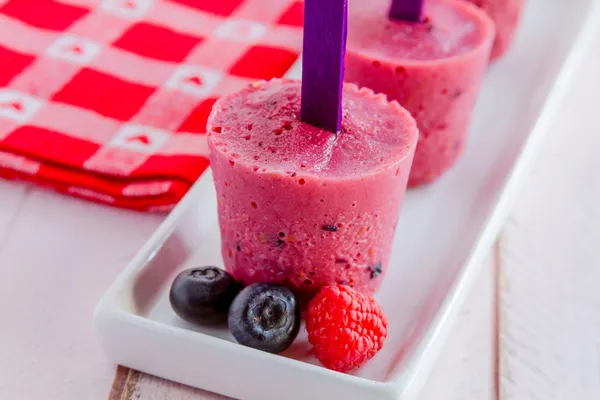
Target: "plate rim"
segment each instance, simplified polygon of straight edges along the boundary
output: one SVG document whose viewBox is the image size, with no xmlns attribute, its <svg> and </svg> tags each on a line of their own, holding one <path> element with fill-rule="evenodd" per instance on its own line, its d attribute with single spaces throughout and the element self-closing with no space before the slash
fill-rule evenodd
<svg viewBox="0 0 600 400">
<path fill-rule="evenodd" d="M 158 331 L 163 330 L 176 332 L 180 335 L 201 336 L 201 340 L 236 353 L 246 354 L 258 359 L 271 356 L 290 366 L 300 366 L 320 375 L 325 375 L 340 382 L 372 389 L 393 398 L 411 399 L 419 393 L 433 369 L 442 347 L 442 337 L 448 335 L 456 322 L 459 306 L 463 304 L 479 273 L 484 259 L 492 245 L 518 194 L 529 167 L 534 162 L 540 143 L 544 138 L 567 91 L 574 72 L 580 65 L 593 39 L 596 19 L 600 18 L 600 0 L 587 0 L 589 9 L 567 53 L 550 85 L 549 91 L 532 126 L 531 130 L 502 183 L 500 191 L 479 231 L 472 247 L 442 303 L 412 353 L 406 364 L 387 381 L 379 381 L 328 370 L 319 366 L 271 354 L 251 354 L 262 353 L 210 335 L 178 328 L 137 315 L 118 302 L 128 301 L 119 296 L 120 288 L 154 257 L 155 252 L 176 228 L 178 222 L 184 215 L 203 186 L 212 183 L 212 172 L 210 167 L 204 172 L 103 294 L 94 310 L 93 318 L 94 332 L 105 352 L 109 354 L 103 345 L 106 326 L 118 323 Z M 301 62 L 301 56 L 289 71 L 291 75 L 298 73 L 298 66 Z"/>
</svg>

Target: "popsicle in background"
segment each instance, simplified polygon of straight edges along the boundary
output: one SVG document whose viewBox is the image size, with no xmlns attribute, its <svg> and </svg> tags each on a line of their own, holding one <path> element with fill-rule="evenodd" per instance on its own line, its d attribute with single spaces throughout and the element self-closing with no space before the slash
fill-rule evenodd
<svg viewBox="0 0 600 400">
<path fill-rule="evenodd" d="M 347 47 L 345 80 L 387 95 L 390 100 L 396 100 L 413 115 L 419 125 L 419 139 L 409 180 L 409 186 L 417 186 L 434 182 L 455 164 L 465 149 L 470 121 L 487 66 L 494 38 L 494 23 L 482 10 L 464 0 L 432 0 L 423 2 L 419 0 L 379 0 L 359 1 L 350 1 L 349 12 L 349 33 Z"/>
<path fill-rule="evenodd" d="M 525 0 L 466 0 L 476 5 L 485 11 L 496 24 L 496 35 L 490 59 L 495 60 L 503 56 L 510 48 L 515 33 L 519 25 Z"/>
</svg>

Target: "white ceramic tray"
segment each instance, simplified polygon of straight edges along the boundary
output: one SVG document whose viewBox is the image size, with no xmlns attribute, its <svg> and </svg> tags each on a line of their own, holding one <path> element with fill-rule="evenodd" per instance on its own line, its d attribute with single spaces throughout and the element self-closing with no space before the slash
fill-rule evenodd
<svg viewBox="0 0 600 400">
<path fill-rule="evenodd" d="M 201 178 L 106 293 L 96 309 L 94 326 L 101 345 L 110 360 L 141 371 L 236 398 L 252 400 L 361 399 L 415 399 L 433 366 L 460 307 L 507 213 L 521 181 L 554 115 L 560 111 L 560 99 L 568 86 L 569 78 L 585 50 L 590 29 L 600 16 L 599 0 L 529 0 L 521 29 L 511 54 L 490 68 L 477 108 L 467 152 L 458 165 L 440 181 L 428 187 L 410 191 L 405 199 L 388 275 L 377 298 L 389 318 L 389 336 L 382 351 L 354 375 L 335 373 L 319 366 L 312 356 L 304 334 L 284 355 L 272 355 L 235 344 L 226 330 L 197 328 L 182 321 L 171 311 L 168 301 L 169 284 L 178 271 L 196 264 L 221 264 L 216 202 L 210 171 Z M 295 69 L 289 73 L 297 77 L 299 70 Z"/>
</svg>

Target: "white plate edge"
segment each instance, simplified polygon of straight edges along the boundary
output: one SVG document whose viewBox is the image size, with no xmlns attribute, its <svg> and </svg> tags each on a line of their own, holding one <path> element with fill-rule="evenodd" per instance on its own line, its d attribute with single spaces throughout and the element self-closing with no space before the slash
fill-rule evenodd
<svg viewBox="0 0 600 400">
<path fill-rule="evenodd" d="M 484 224 L 472 249 L 439 311 L 418 345 L 411 359 L 398 379 L 384 383 L 353 377 L 365 383 L 376 383 L 381 389 L 385 386 L 396 391 L 400 390 L 402 400 L 413 399 L 421 390 L 433 368 L 441 350 L 442 338 L 448 335 L 456 320 L 459 307 L 463 304 L 474 283 L 487 252 L 493 243 L 517 196 L 526 172 L 533 162 L 540 144 L 554 118 L 553 112 L 558 108 L 568 88 L 572 73 L 579 65 L 591 41 L 595 17 L 600 13 L 600 0 L 592 0 L 589 12 L 573 43 L 553 83 L 532 130 L 511 170 L 492 211 Z M 116 311 L 126 313 L 116 304 L 119 290 L 125 282 L 135 276 L 136 271 L 152 258 L 154 250 L 167 238 L 192 202 L 195 194 L 209 180 L 212 185 L 212 175 L 209 167 L 201 176 L 175 208 L 165 219 L 123 271 L 109 287 L 96 306 L 93 319 L 96 336 L 100 336 L 99 325 L 106 316 Z M 286 75 L 290 77 L 295 74 L 301 61 L 301 56 Z M 419 368 L 407 368 L 418 364 Z"/>
</svg>

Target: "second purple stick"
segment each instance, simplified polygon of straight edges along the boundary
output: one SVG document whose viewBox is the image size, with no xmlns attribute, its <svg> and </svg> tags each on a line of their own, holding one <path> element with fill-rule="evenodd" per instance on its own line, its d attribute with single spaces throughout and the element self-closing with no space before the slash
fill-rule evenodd
<svg viewBox="0 0 600 400">
<path fill-rule="evenodd" d="M 302 78 L 301 107 L 301 121 L 337 134 L 341 130 L 342 110 L 342 93 L 344 73 L 344 62 L 347 34 L 347 0 L 305 0 L 305 11 Z"/>
<path fill-rule="evenodd" d="M 392 0 L 392 2 L 389 14 L 390 18 L 393 19 L 409 21 L 414 22 L 420 22 L 422 17 L 423 4 L 423 0 Z"/>
</svg>

